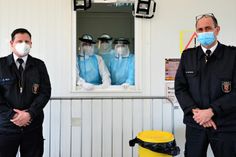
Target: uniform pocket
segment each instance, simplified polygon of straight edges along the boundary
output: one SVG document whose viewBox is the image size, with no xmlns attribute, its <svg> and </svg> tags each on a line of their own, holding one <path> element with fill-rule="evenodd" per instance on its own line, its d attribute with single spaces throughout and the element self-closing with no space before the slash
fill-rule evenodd
<svg viewBox="0 0 236 157">
<path fill-rule="evenodd" d="M 197 90 L 198 92 L 199 80 L 199 75 L 197 70 L 186 70 L 185 73 L 189 88 L 189 90 L 192 94 L 196 94 Z"/>
<path fill-rule="evenodd" d="M 0 78 L 0 86 L 2 90 L 2 92 L 6 93 L 4 94 L 8 93 L 8 94 L 12 93 L 12 89 L 13 91 L 14 89 L 17 84 L 17 80 L 14 78 L 10 78 L 6 77 L 4 78 Z"/>
</svg>

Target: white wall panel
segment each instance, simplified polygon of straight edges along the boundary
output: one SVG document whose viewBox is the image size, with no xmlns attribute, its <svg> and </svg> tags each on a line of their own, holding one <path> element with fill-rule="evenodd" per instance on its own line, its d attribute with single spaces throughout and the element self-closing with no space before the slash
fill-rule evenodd
<svg viewBox="0 0 236 157">
<path fill-rule="evenodd" d="M 61 132 L 60 149 L 61 150 L 60 153 L 61 153 L 60 156 L 65 157 L 70 157 L 71 155 L 71 107 L 72 105 L 71 100 L 65 100 L 61 102 L 61 116 L 60 114 L 61 121 L 61 125 L 60 130 L 61 128 Z"/>
<path fill-rule="evenodd" d="M 92 103 L 92 157 L 102 157 L 102 146 L 103 148 L 102 141 L 102 124 L 103 126 L 102 117 L 102 113 L 103 115 L 102 108 L 102 101 L 100 100 L 93 100 Z"/>
<path fill-rule="evenodd" d="M 154 125 L 156 122 L 154 114 L 160 115 L 164 110 L 153 110 L 154 106 L 163 106 L 162 100 L 145 100 L 128 98 L 130 99 L 99 99 L 69 100 L 70 99 L 62 100 L 51 100 L 48 104 L 45 109 L 44 136 L 46 140 L 45 143 L 45 150 L 44 157 L 53 157 L 57 156 L 64 157 L 84 157 L 82 156 L 91 157 L 138 157 L 137 145 L 133 148 L 129 146 L 129 140 L 135 138 L 140 131 L 152 129 L 152 126 L 157 126 L 158 128 L 162 128 L 162 119 L 159 123 Z M 166 129 L 171 131 L 170 123 Z M 165 104 L 166 106 L 170 106 L 170 104 Z M 171 117 L 171 115 L 167 115 L 167 117 Z"/>
<path fill-rule="evenodd" d="M 150 100 L 143 100 L 142 104 L 143 112 L 142 110 L 143 114 L 142 112 L 143 116 L 143 130 L 148 130 L 152 129 L 152 118 L 151 120 L 152 116 L 152 111 L 153 113 L 152 106 L 152 101 Z"/>
<path fill-rule="evenodd" d="M 112 155 L 112 137 L 113 133 L 112 131 L 113 111 L 112 100 L 103 100 L 102 111 L 103 112 L 102 117 L 102 122 L 103 126 L 102 127 L 102 157 L 111 157 Z"/>
<path fill-rule="evenodd" d="M 123 114 L 123 120 L 122 118 L 123 122 L 122 121 L 123 125 L 123 128 L 122 133 L 123 131 L 123 135 L 122 139 L 123 138 L 122 142 L 123 148 L 122 147 L 123 151 L 123 152 L 122 156 L 125 157 L 132 157 L 132 149 L 133 148 L 129 147 L 129 140 L 131 140 L 133 138 L 132 133 L 132 121 L 133 123 L 132 115 L 132 111 L 134 104 L 132 104 L 132 100 L 124 100 L 122 106 L 123 112 L 122 110 Z"/>
<path fill-rule="evenodd" d="M 81 127 L 82 109 L 81 111 L 82 105 L 80 100 L 73 100 L 71 106 L 71 110 L 72 116 L 71 114 L 72 119 L 76 119 L 78 120 L 77 125 L 72 125 L 71 132 L 72 136 L 71 137 L 71 156 L 74 157 L 82 157 L 82 131 Z"/>
<path fill-rule="evenodd" d="M 132 115 L 133 119 L 132 117 L 133 124 L 132 137 L 134 137 L 140 132 L 143 130 L 143 110 L 142 106 L 143 107 L 141 99 L 139 100 L 133 100 L 133 104 Z M 138 152 L 137 147 L 133 147 L 132 150 L 133 148 L 133 156 L 138 156 Z"/>
<path fill-rule="evenodd" d="M 161 112 L 157 112 L 160 111 L 164 110 L 163 109 L 163 105 L 158 105 L 158 102 L 159 104 L 161 100 L 153 100 L 153 108 L 152 108 L 154 112 L 152 113 L 154 113 L 153 116 L 153 129 L 160 130 L 164 129 L 163 128 L 162 119 L 163 121 L 163 114 L 165 113 Z"/>
<path fill-rule="evenodd" d="M 91 100 L 83 100 L 82 103 L 82 125 L 81 123 L 82 129 L 82 157 L 89 156 L 87 157 L 92 157 L 92 125 L 92 107 Z"/>
<path fill-rule="evenodd" d="M 50 150 L 51 152 L 50 148 L 51 142 L 50 136 L 51 138 L 51 113 L 50 115 L 51 111 L 51 105 L 49 102 L 44 109 L 44 115 L 45 117 L 43 125 L 43 135 L 45 140 L 44 141 L 44 157 L 50 157 Z"/>
<path fill-rule="evenodd" d="M 112 119 L 113 117 L 112 134 L 112 150 L 113 154 L 111 155 L 114 157 L 121 157 L 122 155 L 122 149 L 123 137 L 122 139 L 123 131 L 123 114 L 122 110 L 123 110 L 122 100 L 113 100 L 113 112 Z"/>
<path fill-rule="evenodd" d="M 61 121 L 61 101 L 57 100 L 53 101 L 52 101 L 50 105 L 51 109 L 51 112 L 49 116 L 52 117 L 49 119 L 51 119 L 49 131 L 50 134 L 49 139 L 45 139 L 48 140 L 50 140 L 50 146 L 49 144 L 50 153 L 50 157 L 58 156 L 59 157 L 61 153 Z"/>
</svg>

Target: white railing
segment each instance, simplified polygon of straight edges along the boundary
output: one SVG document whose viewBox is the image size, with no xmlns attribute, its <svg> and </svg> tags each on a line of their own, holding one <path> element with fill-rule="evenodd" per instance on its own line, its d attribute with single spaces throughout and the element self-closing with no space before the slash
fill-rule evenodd
<svg viewBox="0 0 236 157">
<path fill-rule="evenodd" d="M 163 130 L 175 133 L 174 132 L 174 105 L 171 100 L 166 97 L 152 96 L 139 96 L 137 97 L 52 97 L 49 102 L 44 111 L 45 112 L 44 131 L 45 144 L 44 157 L 138 157 L 137 147 L 129 147 L 129 140 L 133 139 L 138 133 L 144 130 Z"/>
</svg>

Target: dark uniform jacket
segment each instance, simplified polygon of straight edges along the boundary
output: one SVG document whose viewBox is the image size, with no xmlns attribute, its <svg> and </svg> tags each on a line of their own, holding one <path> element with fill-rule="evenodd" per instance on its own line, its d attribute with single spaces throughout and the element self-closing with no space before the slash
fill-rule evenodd
<svg viewBox="0 0 236 157">
<path fill-rule="evenodd" d="M 42 127 L 43 117 L 44 119 L 43 109 L 47 103 L 50 98 L 51 92 L 51 87 L 49 77 L 44 62 L 29 55 L 28 57 L 23 75 L 23 90 L 20 94 L 19 79 L 19 74 L 20 75 L 14 60 L 12 54 L 2 58 L 0 58 L 0 133 L 15 133 L 19 132 L 23 130 L 27 131 L 31 131 L 34 129 Z M 13 117 L 14 113 L 13 109 L 27 110 L 31 114 L 32 121 L 30 125 L 26 127 L 18 127 L 9 120 Z"/>
<path fill-rule="evenodd" d="M 208 60 L 209 61 L 205 62 L 205 55 L 201 47 L 192 48 L 185 50 L 182 54 L 180 63 L 176 74 L 175 83 L 175 93 L 179 103 L 181 107 L 184 112 L 184 123 L 194 127 L 203 128 L 194 121 L 192 111 L 195 108 L 206 109 L 210 107 L 213 109 L 214 114 L 213 119 L 217 126 L 217 131 L 236 131 L 236 48 L 234 47 L 226 46 L 218 42 L 218 45 L 214 52 Z"/>
</svg>

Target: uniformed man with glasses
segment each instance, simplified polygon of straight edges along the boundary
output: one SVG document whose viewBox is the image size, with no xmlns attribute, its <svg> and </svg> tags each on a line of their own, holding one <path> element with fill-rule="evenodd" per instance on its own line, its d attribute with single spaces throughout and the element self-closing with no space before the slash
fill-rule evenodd
<svg viewBox="0 0 236 157">
<path fill-rule="evenodd" d="M 185 157 L 206 157 L 208 146 L 210 144 L 215 157 L 232 157 L 236 156 L 236 48 L 234 47 L 224 45 L 217 40 L 217 37 L 220 31 L 220 27 L 214 15 L 212 13 L 196 16 L 196 27 L 197 39 L 200 44 L 199 46 L 185 50 L 182 54 L 180 63 L 176 74 L 175 83 L 175 93 L 179 103 L 184 113 L 184 122 L 186 125 L 186 134 Z"/>
</svg>

